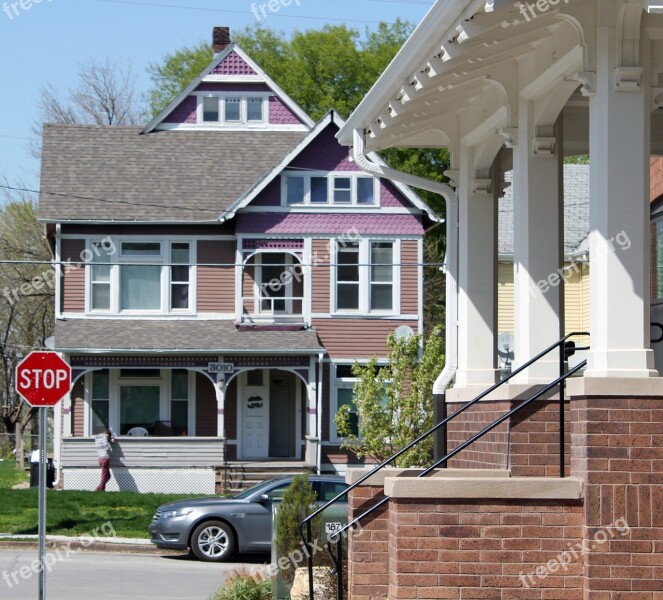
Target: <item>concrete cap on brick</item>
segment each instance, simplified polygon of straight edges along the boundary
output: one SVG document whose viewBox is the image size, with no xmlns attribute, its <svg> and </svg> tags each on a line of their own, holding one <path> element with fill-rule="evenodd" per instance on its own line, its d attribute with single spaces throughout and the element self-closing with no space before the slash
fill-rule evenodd
<svg viewBox="0 0 663 600">
<path fill-rule="evenodd" d="M 400 478 L 386 477 L 385 482 L 385 494 L 392 498 L 461 499 L 539 499 L 562 500 L 578 500 L 582 498 L 583 480 L 575 477 L 563 478 L 544 478 L 540 477 L 512 478 L 485 477 L 481 478 L 460 477 L 456 478 Z"/>
<path fill-rule="evenodd" d="M 656 377 L 646 378 L 623 378 L 611 377 L 607 378 L 599 377 L 580 377 L 567 379 L 567 397 L 623 397 L 627 398 L 644 397 L 658 397 L 663 396 L 663 378 Z"/>
<path fill-rule="evenodd" d="M 478 469 L 437 469 L 428 477 L 439 478 L 474 478 L 481 477 L 504 478 L 510 477 L 510 473 L 506 470 Z M 401 477 L 416 478 L 424 469 L 402 469 L 390 467 L 386 467 L 369 478 L 360 485 L 371 486 L 384 486 L 386 478 L 394 478 Z M 372 470 L 370 468 L 356 468 L 346 470 L 346 482 L 351 486 Z"/>
</svg>

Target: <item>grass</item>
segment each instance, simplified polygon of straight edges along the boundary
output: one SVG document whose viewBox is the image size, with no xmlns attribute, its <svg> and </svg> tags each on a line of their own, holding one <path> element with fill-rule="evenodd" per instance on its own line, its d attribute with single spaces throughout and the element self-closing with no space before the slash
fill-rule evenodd
<svg viewBox="0 0 663 600">
<path fill-rule="evenodd" d="M 47 497 L 47 534 L 52 535 L 81 535 L 90 534 L 96 529 L 100 529 L 106 523 L 110 522 L 117 537 L 150 538 L 147 530 L 156 509 L 160 504 L 192 497 L 191 495 L 159 494 L 142 494 L 130 492 L 107 493 L 55 490 L 49 490 Z M 12 485 L 28 480 L 27 473 L 17 472 L 13 461 L 0 462 L 0 532 L 5 533 L 30 535 L 37 533 L 38 513 L 37 489 L 11 490 Z"/>
</svg>

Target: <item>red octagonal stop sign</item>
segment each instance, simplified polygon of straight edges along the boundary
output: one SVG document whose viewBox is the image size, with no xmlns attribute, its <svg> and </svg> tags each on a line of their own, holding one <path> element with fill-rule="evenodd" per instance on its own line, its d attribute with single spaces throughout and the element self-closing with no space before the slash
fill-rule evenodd
<svg viewBox="0 0 663 600">
<path fill-rule="evenodd" d="M 32 407 L 48 407 L 56 405 L 70 390 L 71 384 L 71 368 L 57 353 L 36 351 L 31 353 L 16 366 L 16 390 Z"/>
</svg>

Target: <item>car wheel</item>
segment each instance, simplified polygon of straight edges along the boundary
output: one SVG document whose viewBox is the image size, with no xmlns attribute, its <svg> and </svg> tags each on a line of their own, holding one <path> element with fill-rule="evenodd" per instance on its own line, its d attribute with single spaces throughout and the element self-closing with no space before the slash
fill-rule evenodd
<svg viewBox="0 0 663 600">
<path fill-rule="evenodd" d="M 199 525 L 193 532 L 191 540 L 191 549 L 193 553 L 199 560 L 207 562 L 221 562 L 226 560 L 233 554 L 235 547 L 235 540 L 234 535 L 230 527 L 226 524 L 220 521 L 208 521 Z"/>
</svg>

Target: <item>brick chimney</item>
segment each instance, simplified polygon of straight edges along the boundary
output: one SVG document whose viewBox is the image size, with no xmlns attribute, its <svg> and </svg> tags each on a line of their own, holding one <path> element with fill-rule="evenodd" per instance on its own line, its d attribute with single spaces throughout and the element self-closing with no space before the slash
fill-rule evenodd
<svg viewBox="0 0 663 600">
<path fill-rule="evenodd" d="M 214 55 L 218 55 L 220 53 L 231 43 L 230 34 L 230 27 L 214 27 L 213 32 L 213 47 Z"/>
</svg>

